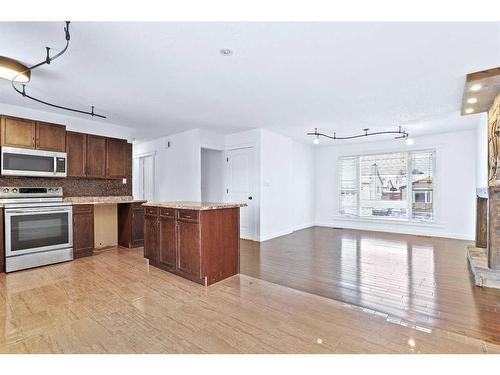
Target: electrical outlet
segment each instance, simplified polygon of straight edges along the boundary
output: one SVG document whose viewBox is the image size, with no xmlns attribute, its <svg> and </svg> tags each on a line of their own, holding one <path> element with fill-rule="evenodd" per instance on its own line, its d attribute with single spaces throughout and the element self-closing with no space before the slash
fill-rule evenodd
<svg viewBox="0 0 500 375">
<path fill-rule="evenodd" d="M 123 178 L 122 180 L 122 184 L 127 184 L 127 178 Z"/>
</svg>

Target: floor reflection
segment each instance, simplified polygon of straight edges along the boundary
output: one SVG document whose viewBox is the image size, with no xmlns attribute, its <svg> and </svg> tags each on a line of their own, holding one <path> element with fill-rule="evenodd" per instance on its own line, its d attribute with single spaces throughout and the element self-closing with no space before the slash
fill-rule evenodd
<svg viewBox="0 0 500 375">
<path fill-rule="evenodd" d="M 457 240 L 361 231 L 314 227 L 261 243 L 242 241 L 241 268 L 242 273 L 286 286 L 393 315 L 412 322 L 462 332 L 467 331 L 474 336 L 500 343 L 500 290 L 490 290 L 486 292 L 471 283 L 465 254 L 467 245 L 471 242 Z"/>
</svg>

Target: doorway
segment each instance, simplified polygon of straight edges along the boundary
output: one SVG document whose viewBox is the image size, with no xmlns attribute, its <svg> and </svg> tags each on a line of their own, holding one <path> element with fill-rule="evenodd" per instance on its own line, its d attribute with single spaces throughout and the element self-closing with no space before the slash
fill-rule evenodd
<svg viewBox="0 0 500 375">
<path fill-rule="evenodd" d="M 224 151 L 202 148 L 201 151 L 201 200 L 204 202 L 224 202 Z"/>
<path fill-rule="evenodd" d="M 133 162 L 133 176 L 136 176 L 133 180 L 133 195 L 135 199 L 147 200 L 150 201 L 155 199 L 155 189 L 154 185 L 155 181 L 155 153 L 150 154 L 146 154 L 134 157 Z"/>
</svg>

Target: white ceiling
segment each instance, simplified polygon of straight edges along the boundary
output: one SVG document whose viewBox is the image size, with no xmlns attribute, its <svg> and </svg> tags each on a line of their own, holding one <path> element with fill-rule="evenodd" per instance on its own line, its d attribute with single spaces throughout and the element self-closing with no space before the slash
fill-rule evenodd
<svg viewBox="0 0 500 375">
<path fill-rule="evenodd" d="M 459 113 L 465 73 L 500 66 L 500 23 L 131 23 L 71 23 L 72 38 L 68 52 L 52 64 L 34 71 L 29 88 L 30 94 L 63 105 L 86 109 L 95 104 L 97 111 L 108 115 L 107 122 L 137 129 L 137 137 L 144 139 L 200 127 L 226 133 L 257 127 L 269 128 L 304 141 L 310 141 L 304 133 L 317 127 L 322 131 L 349 134 L 366 127 L 375 130 L 390 130 L 402 123 L 414 135 L 470 128 L 477 124 L 477 116 L 460 117 Z M 63 22 L 34 23 L 0 22 L 0 53 L 30 65 L 43 59 L 45 45 L 60 49 L 64 45 Z M 0 102 L 59 112 L 21 97 L 12 90 L 8 81 L 0 80 Z M 218 51 L 224 48 L 233 50 L 233 56 L 223 57 Z"/>
</svg>

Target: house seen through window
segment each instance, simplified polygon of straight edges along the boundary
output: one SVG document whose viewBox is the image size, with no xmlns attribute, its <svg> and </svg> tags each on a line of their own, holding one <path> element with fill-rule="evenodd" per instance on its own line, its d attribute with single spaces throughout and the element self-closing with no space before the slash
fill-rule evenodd
<svg viewBox="0 0 500 375">
<path fill-rule="evenodd" d="M 402 219 L 424 221 L 432 221 L 434 217 L 433 192 L 434 162 L 435 156 L 434 151 L 415 151 L 407 152 L 390 153 L 339 158 L 340 200 L 340 214 L 347 216 Z"/>
</svg>

